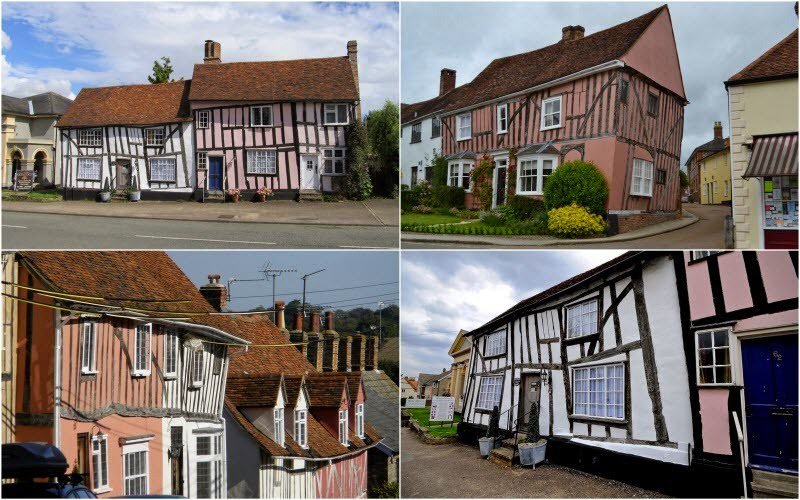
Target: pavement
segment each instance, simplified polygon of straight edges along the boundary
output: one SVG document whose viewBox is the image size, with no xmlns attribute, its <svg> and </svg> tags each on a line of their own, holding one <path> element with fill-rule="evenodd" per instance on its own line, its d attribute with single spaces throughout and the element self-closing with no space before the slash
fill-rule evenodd
<svg viewBox="0 0 800 500">
<path fill-rule="evenodd" d="M 683 218 L 649 226 L 638 230 L 609 237 L 600 238 L 567 240 L 546 236 L 484 236 L 438 235 L 423 233 L 402 233 L 402 249 L 424 248 L 484 248 L 488 247 L 509 248 L 563 248 L 567 247 L 594 248 L 677 249 L 689 248 L 718 249 L 724 248 L 724 217 L 730 214 L 730 207 L 717 205 L 683 204 Z"/>
<path fill-rule="evenodd" d="M 279 249 L 324 248 L 358 249 L 365 248 L 398 248 L 399 227 L 386 225 L 335 225 L 331 223 L 241 223 L 183 220 L 179 222 L 157 218 L 138 218 L 111 216 L 64 215 L 48 213 L 24 213 L 3 209 L 2 218 L 2 250 L 41 249 Z"/>
<path fill-rule="evenodd" d="M 3 203 L 3 212 L 91 216 L 156 220 L 285 224 L 307 225 L 368 226 L 399 226 L 399 205 L 396 199 L 370 199 L 363 201 L 321 202 L 300 202 L 285 200 L 271 200 L 265 203 L 244 202 L 238 203 L 202 203 L 191 201 L 150 201 L 138 202 L 116 201 L 108 203 L 89 201 L 29 202 L 25 201 L 9 201 Z"/>
<path fill-rule="evenodd" d="M 411 430 L 403 427 L 401 437 L 401 497 L 406 498 L 627 498 L 664 498 L 662 494 L 595 476 L 561 466 L 547 464 L 538 466 L 535 470 L 521 467 L 503 468 L 480 457 L 478 449 L 461 444 L 443 445 L 428 445 L 421 442 Z"/>
</svg>

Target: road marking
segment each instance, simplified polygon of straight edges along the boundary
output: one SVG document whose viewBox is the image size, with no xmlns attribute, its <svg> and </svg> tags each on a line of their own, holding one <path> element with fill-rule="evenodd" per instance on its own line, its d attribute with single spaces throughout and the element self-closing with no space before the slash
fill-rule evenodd
<svg viewBox="0 0 800 500">
<path fill-rule="evenodd" d="M 157 239 L 181 240 L 190 241 L 217 242 L 228 243 L 246 244 L 263 245 L 275 245 L 278 243 L 268 242 L 242 241 L 234 240 L 208 239 L 196 238 L 174 237 L 157 236 L 147 235 L 134 235 L 135 237 Z"/>
<path fill-rule="evenodd" d="M 339 248 L 358 249 L 397 249 L 397 247 L 375 246 L 356 246 L 344 245 L 340 245 Z"/>
<path fill-rule="evenodd" d="M 26 226 L 10 225 L 5 225 L 5 224 L 1 227 L 14 228 L 27 229 L 27 227 Z"/>
</svg>

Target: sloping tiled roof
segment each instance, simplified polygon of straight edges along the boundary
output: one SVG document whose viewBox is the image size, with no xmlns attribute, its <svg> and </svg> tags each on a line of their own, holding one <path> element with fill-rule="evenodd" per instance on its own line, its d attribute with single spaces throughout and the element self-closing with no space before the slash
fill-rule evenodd
<svg viewBox="0 0 800 500">
<path fill-rule="evenodd" d="M 226 398 L 232 403 L 238 407 L 258 407 L 260 406 L 271 407 L 275 406 L 281 385 L 281 375 L 272 375 L 270 376 L 265 376 L 241 378 L 228 378 L 226 386 Z"/>
<path fill-rule="evenodd" d="M 400 424 L 398 406 L 399 388 L 384 371 L 363 371 L 362 378 L 366 397 L 369 403 L 365 405 L 366 418 L 377 430 L 383 438 L 385 445 L 395 452 L 399 452 L 399 430 Z"/>
<path fill-rule="evenodd" d="M 729 144 L 729 138 L 723 138 L 717 139 L 715 138 L 710 141 L 699 146 L 695 148 L 687 160 L 685 165 L 690 165 L 692 161 L 695 157 L 698 152 L 708 152 L 715 153 L 727 149 Z"/>
<path fill-rule="evenodd" d="M 110 87 L 85 88 L 80 91 L 73 104 L 56 124 L 61 127 L 73 127 L 119 125 L 128 125 L 139 126 L 188 121 L 190 117 L 188 98 L 191 80 L 168 83 L 114 86 Z"/>
<path fill-rule="evenodd" d="M 310 405 L 318 407 L 339 407 L 342 400 L 342 395 L 347 386 L 347 379 L 343 373 L 332 372 L 330 373 L 310 373 L 306 379 L 306 384 L 310 399 Z"/>
<path fill-rule="evenodd" d="M 405 381 L 410 385 L 412 389 L 417 390 L 418 381 L 416 379 L 408 377 L 405 377 Z"/>
<path fill-rule="evenodd" d="M 31 96 L 19 98 L 2 94 L 2 110 L 3 114 L 11 114 L 31 116 L 30 111 L 29 101 L 33 104 L 33 116 L 44 115 L 63 115 L 74 101 L 54 92 L 47 92 Z"/>
<path fill-rule="evenodd" d="M 344 57 L 255 62 L 241 62 L 214 64 L 197 64 L 194 68 L 192 88 L 188 97 L 192 100 L 270 101 L 302 101 L 307 100 L 330 101 L 357 101 L 359 96 L 349 59 Z"/>
<path fill-rule="evenodd" d="M 392 362 L 399 363 L 399 337 L 390 337 L 388 338 L 384 338 L 383 337 L 378 356 L 380 361 Z"/>
<path fill-rule="evenodd" d="M 404 125 L 413 121 L 442 109 L 448 101 L 453 96 L 455 88 L 444 94 L 440 95 L 428 100 L 410 104 L 401 104 L 401 124 Z"/>
<path fill-rule="evenodd" d="M 268 454 L 275 456 L 311 457 L 310 451 L 302 448 L 296 443 L 288 433 L 284 437 L 284 447 L 279 446 L 278 444 L 263 433 L 243 415 L 236 405 L 226 395 L 225 402 L 225 408 L 230 414 L 238 425 L 261 445 Z M 309 421 L 313 418 L 309 415 Z"/>
<path fill-rule="evenodd" d="M 441 377 L 441 373 L 434 374 L 430 374 L 420 373 L 417 380 L 420 385 L 429 385 L 437 380 Z"/>
<path fill-rule="evenodd" d="M 747 83 L 789 77 L 797 77 L 798 73 L 798 29 L 790 34 L 725 82 L 726 87 L 733 84 Z"/>
</svg>

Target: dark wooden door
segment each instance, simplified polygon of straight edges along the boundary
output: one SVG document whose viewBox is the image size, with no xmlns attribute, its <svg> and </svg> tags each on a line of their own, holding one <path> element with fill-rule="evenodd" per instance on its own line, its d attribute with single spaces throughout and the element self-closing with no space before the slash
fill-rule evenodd
<svg viewBox="0 0 800 500">
<path fill-rule="evenodd" d="M 506 198 L 506 173 L 507 169 L 504 167 L 498 167 L 497 170 L 496 198 L 496 205 L 499 206 L 505 204 Z"/>
<path fill-rule="evenodd" d="M 522 425 L 527 424 L 532 402 L 540 403 L 541 381 L 541 376 L 538 374 L 528 374 L 526 375 L 522 375 L 521 384 L 521 393 L 520 397 L 521 405 L 519 409 L 519 414 L 524 416 L 522 420 Z"/>
<path fill-rule="evenodd" d="M 126 189 L 130 186 L 131 176 L 131 165 L 129 161 L 121 160 L 117 160 L 117 175 L 116 188 L 122 190 Z"/>
<path fill-rule="evenodd" d="M 179 426 L 172 426 L 171 431 L 170 462 L 171 468 L 171 495 L 184 496 L 183 471 L 183 438 L 182 440 L 183 427 Z"/>
</svg>

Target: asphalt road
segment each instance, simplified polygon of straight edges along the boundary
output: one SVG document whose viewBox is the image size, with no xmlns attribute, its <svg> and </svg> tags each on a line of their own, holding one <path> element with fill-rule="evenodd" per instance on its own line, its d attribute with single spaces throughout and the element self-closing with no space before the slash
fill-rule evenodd
<svg viewBox="0 0 800 500">
<path fill-rule="evenodd" d="M 730 214 L 730 207 L 715 205 L 684 204 L 684 208 L 698 217 L 699 221 L 684 228 L 661 234 L 634 240 L 576 245 L 567 244 L 548 247 L 531 247 L 539 249 L 547 248 L 572 249 L 610 248 L 617 249 L 719 249 L 724 248 L 724 217 Z M 467 248 L 480 248 L 487 249 L 510 248 L 519 249 L 524 247 L 517 246 L 485 245 L 478 244 L 471 245 L 440 243 L 414 242 L 402 241 L 402 249 Z"/>
<path fill-rule="evenodd" d="M 356 226 L 183 221 L 81 216 L 6 212 L 2 216 L 2 249 L 7 250 L 32 249 L 262 249 L 329 248 L 355 249 L 362 248 L 398 248 L 399 230 L 397 226 Z"/>
</svg>

